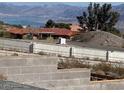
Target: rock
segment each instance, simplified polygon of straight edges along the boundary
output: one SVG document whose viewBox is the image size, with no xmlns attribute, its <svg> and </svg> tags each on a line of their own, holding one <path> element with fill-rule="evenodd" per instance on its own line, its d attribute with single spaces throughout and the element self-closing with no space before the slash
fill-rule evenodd
<svg viewBox="0 0 124 93">
<path fill-rule="evenodd" d="M 98 70 L 94 73 L 102 75 L 106 75 L 104 71 L 100 70 Z"/>
<path fill-rule="evenodd" d="M 106 74 L 116 78 L 119 78 L 120 77 L 117 73 L 111 72 L 106 72 Z"/>
</svg>

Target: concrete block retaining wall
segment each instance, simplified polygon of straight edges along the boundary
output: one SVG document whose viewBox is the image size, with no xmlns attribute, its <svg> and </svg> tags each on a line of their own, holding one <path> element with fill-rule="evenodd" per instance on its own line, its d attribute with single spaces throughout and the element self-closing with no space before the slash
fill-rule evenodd
<svg viewBox="0 0 124 93">
<path fill-rule="evenodd" d="M 6 80 L 13 81 L 20 83 L 32 85 L 34 86 L 43 88 L 48 89 L 58 89 L 62 87 L 68 87 L 70 89 L 69 87 L 71 86 L 78 86 L 85 85 L 89 84 L 90 78 L 90 70 L 82 68 L 83 69 L 68 69 L 58 70 L 57 68 L 58 60 L 60 60 L 56 57 L 40 56 L 42 57 L 28 57 L 19 56 L 15 57 L 0 57 L 0 74 L 4 75 L 8 79 Z"/>
<path fill-rule="evenodd" d="M 64 69 L 58 70 L 57 68 L 58 60 L 60 60 L 56 57 L 40 56 L 42 57 L 28 57 L 19 56 L 15 57 L 0 57 L 0 74 L 1 74 L 7 77 L 7 80 L 30 85 L 47 89 L 76 89 L 80 90 L 87 89 L 124 89 L 123 87 L 124 85 L 124 80 L 118 80 L 100 81 L 90 81 L 90 70 L 88 69 L 82 68 Z"/>
<path fill-rule="evenodd" d="M 91 82 L 90 86 L 86 86 L 88 87 L 84 89 L 90 89 L 90 90 L 94 89 L 99 90 L 123 90 L 124 88 L 124 79 L 119 79 L 117 80 L 109 80 L 99 81 L 95 81 Z"/>
</svg>

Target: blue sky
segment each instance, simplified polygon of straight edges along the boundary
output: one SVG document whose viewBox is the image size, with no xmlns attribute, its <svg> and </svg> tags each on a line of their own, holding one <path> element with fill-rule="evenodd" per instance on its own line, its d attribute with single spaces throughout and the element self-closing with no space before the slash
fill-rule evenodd
<svg viewBox="0 0 124 93">
<path fill-rule="evenodd" d="M 89 5 L 89 2 L 60 2 L 58 3 L 63 3 L 63 4 L 75 6 L 86 7 Z M 17 2 L 14 4 L 19 5 L 25 4 L 28 5 L 39 5 L 47 3 L 48 5 L 48 3 L 51 4 L 56 4 L 58 2 L 31 2 L 33 3 L 29 2 L 22 2 L 24 3 L 20 2 L 21 3 Z M 110 2 L 113 6 L 120 5 L 120 4 L 124 4 L 124 2 Z M 101 4 L 106 3 L 104 2 L 97 2 Z M 107 1 L 107 3 L 108 3 L 108 2 Z"/>
<path fill-rule="evenodd" d="M 89 2 L 79 2 L 75 3 L 77 2 L 73 3 L 69 2 L 70 3 L 64 3 L 66 4 L 76 6 L 81 6 L 85 7 L 88 6 Z M 113 6 L 120 5 L 120 4 L 124 4 L 124 2 L 110 2 Z M 102 4 L 106 2 L 100 2 Z M 107 3 L 108 3 L 108 2 L 107 1 Z"/>
</svg>

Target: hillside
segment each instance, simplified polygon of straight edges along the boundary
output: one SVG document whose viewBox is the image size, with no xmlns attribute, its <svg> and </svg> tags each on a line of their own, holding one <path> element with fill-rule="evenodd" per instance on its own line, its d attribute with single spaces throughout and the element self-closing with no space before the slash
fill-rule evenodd
<svg viewBox="0 0 124 93">
<path fill-rule="evenodd" d="M 74 37 L 72 40 L 86 45 L 92 46 L 96 47 L 94 46 L 104 46 L 115 47 L 122 48 L 124 44 L 124 39 L 123 39 L 120 37 L 107 32 L 101 31 L 93 31 L 91 32 L 83 33 Z"/>
<path fill-rule="evenodd" d="M 0 20 L 2 20 L 9 23 L 16 24 L 28 25 L 28 24 L 32 25 L 36 25 L 40 26 L 40 25 L 45 23 L 48 19 L 52 19 L 56 21 L 57 22 L 64 22 L 73 23 L 77 22 L 76 16 L 78 16 L 82 14 L 82 11 L 86 11 L 87 8 L 85 7 L 77 6 L 67 5 L 63 3 L 29 3 L 31 4 L 27 3 L 1 3 L 0 1 Z M 120 13 L 120 17 L 119 22 L 117 26 L 117 27 L 121 28 L 124 27 L 123 25 L 124 17 L 124 4 L 120 4 L 122 5 L 113 6 L 113 8 L 114 10 L 119 12 Z"/>
<path fill-rule="evenodd" d="M 82 8 L 80 7 L 72 6 L 58 3 L 56 4 L 52 4 L 48 3 L 39 5 L 17 5 L 14 3 L 0 3 L 0 20 L 2 20 L 6 22 L 12 23 L 12 24 L 14 23 L 21 24 L 25 25 L 25 23 L 28 24 L 34 24 L 32 25 L 36 24 L 38 25 L 42 23 L 45 23 L 48 19 L 52 19 L 58 22 L 76 22 L 77 20 L 76 21 L 76 16 L 81 14 L 81 12 Z"/>
</svg>

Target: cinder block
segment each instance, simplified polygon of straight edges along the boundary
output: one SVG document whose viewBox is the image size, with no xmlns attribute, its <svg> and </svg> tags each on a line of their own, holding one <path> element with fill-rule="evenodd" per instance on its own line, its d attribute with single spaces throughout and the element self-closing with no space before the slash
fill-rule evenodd
<svg viewBox="0 0 124 93">
<path fill-rule="evenodd" d="M 12 81 L 21 82 L 19 83 L 28 82 L 34 82 L 39 81 L 39 75 L 37 74 L 26 74 L 24 75 L 8 75 L 8 80 Z"/>
<path fill-rule="evenodd" d="M 10 67 L 12 68 L 8 68 L 8 75 L 12 75 L 21 74 L 21 67 Z"/>
<path fill-rule="evenodd" d="M 0 67 L 8 67 L 23 66 L 32 66 L 37 65 L 35 66 L 48 65 L 55 65 L 57 69 L 58 58 L 56 57 L 48 57 L 50 58 L 46 57 L 37 57 L 33 58 L 35 57 L 29 58 L 23 57 L 19 56 L 19 57 L 14 58 L 16 57 L 7 57 L 9 58 L 1 57 L 0 60 Z"/>
<path fill-rule="evenodd" d="M 39 57 L 41 58 L 33 58 L 29 60 L 32 61 L 32 65 L 57 65 L 58 61 L 58 58 L 56 57 L 46 57 L 48 58 L 44 57 Z"/>
<path fill-rule="evenodd" d="M 52 65 L 47 65 L 49 66 L 45 65 L 43 66 L 35 66 L 27 67 L 29 66 L 23 67 L 21 68 L 21 72 L 22 74 L 31 73 L 44 73 L 55 72 L 57 70 L 56 66 Z"/>
<path fill-rule="evenodd" d="M 10 81 L 19 82 L 20 83 L 24 82 L 23 77 L 22 79 L 22 75 L 8 75 L 8 76 L 7 80 Z"/>
<path fill-rule="evenodd" d="M 3 75 L 7 75 L 7 68 L 0 68 L 0 74 Z"/>
<path fill-rule="evenodd" d="M 52 78 L 51 74 L 52 75 L 51 73 L 42 73 L 44 74 L 39 74 L 40 81 L 47 80 L 51 80 Z"/>
<path fill-rule="evenodd" d="M 87 85 L 83 85 L 75 86 L 72 87 L 73 90 L 89 90 L 90 89 L 88 83 Z"/>
<path fill-rule="evenodd" d="M 90 84 L 90 78 L 80 78 L 80 84 L 82 85 L 86 84 Z"/>
<path fill-rule="evenodd" d="M 108 88 L 105 89 L 114 90 L 124 90 L 124 84 L 118 84 L 120 83 L 116 84 L 113 84 L 109 85 L 109 83 L 106 87 Z"/>
<path fill-rule="evenodd" d="M 95 85 L 94 83 L 94 86 L 90 87 L 93 89 L 102 90 L 120 90 L 124 89 L 123 85 L 124 87 L 124 84 L 118 83 L 120 82 L 116 83 L 112 82 L 114 83 L 99 83 Z"/>
<path fill-rule="evenodd" d="M 0 58 L 0 67 L 13 67 L 17 66 L 15 67 L 20 66 L 24 66 L 26 64 L 26 60 L 24 59 L 8 58 L 6 59 L 4 58 L 2 58 L 1 60 Z"/>
<path fill-rule="evenodd" d="M 90 89 L 89 86 L 90 85 L 74 85 L 70 86 L 66 86 L 54 87 L 50 87 L 47 89 L 54 90 L 86 90 Z"/>
<path fill-rule="evenodd" d="M 52 78 L 53 80 L 58 79 L 70 79 L 83 78 L 90 78 L 90 72 L 88 70 L 84 71 L 72 71 L 66 70 L 68 71 L 64 70 L 66 71 L 63 70 L 61 71 L 59 71 L 55 73 L 53 73 Z"/>
<path fill-rule="evenodd" d="M 80 79 L 67 79 L 69 80 L 65 79 L 66 80 L 62 79 L 64 80 L 43 80 L 38 82 L 34 82 L 33 84 L 38 87 L 47 88 L 47 89 L 52 88 L 56 89 L 56 87 L 66 87 L 77 86 L 81 86 L 80 81 Z M 82 85 L 83 85 L 83 84 L 82 83 Z M 86 85 L 86 84 L 85 83 L 85 85 Z"/>
</svg>

